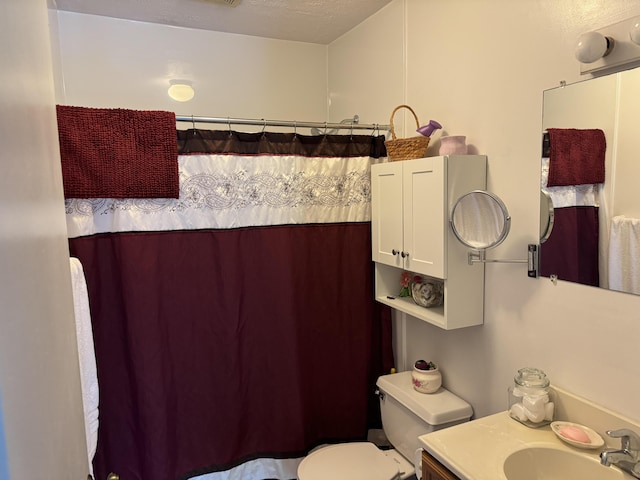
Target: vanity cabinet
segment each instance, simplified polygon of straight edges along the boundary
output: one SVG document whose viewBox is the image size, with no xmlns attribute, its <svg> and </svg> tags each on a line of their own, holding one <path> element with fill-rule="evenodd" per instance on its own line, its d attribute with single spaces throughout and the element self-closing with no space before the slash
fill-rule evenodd
<svg viewBox="0 0 640 480">
<path fill-rule="evenodd" d="M 457 476 L 456 476 L 427 452 L 423 450 L 422 455 L 422 475 L 421 480 L 459 480 Z"/>
<path fill-rule="evenodd" d="M 486 156 L 474 155 L 455 155 L 432 157 L 373 165 L 371 170 L 372 206 L 372 258 L 375 264 L 376 299 L 392 307 L 445 329 L 483 324 L 484 264 L 468 265 L 467 248 L 456 239 L 449 224 L 449 216 L 455 202 L 462 195 L 474 190 L 486 188 Z M 411 297 L 397 297 L 401 289 L 400 278 L 404 271 L 422 276 L 423 280 L 436 279 L 444 282 L 444 305 L 426 309 L 416 304 Z"/>
</svg>

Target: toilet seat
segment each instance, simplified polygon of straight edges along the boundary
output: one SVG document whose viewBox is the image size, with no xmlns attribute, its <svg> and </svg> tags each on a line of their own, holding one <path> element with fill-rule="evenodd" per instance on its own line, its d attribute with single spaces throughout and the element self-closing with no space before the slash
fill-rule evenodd
<svg viewBox="0 0 640 480">
<path fill-rule="evenodd" d="M 328 446 L 315 451 L 303 459 L 298 468 L 298 479 L 303 480 L 393 480 L 399 478 L 399 466 L 372 443 L 368 442 L 356 442 Z"/>
</svg>

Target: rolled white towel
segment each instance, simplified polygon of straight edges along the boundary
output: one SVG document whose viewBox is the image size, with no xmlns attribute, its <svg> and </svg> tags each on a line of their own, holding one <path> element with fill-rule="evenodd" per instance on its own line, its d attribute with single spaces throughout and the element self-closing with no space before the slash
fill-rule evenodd
<svg viewBox="0 0 640 480">
<path fill-rule="evenodd" d="M 527 408 L 523 408 L 526 416 L 528 420 L 534 423 L 539 423 L 543 421 L 544 421 L 545 414 L 544 409 L 542 411 L 538 412 L 533 412 L 527 409 Z"/>
<path fill-rule="evenodd" d="M 549 396 L 546 394 L 542 395 L 525 395 L 523 398 L 523 404 L 524 408 L 532 412 L 539 413 L 544 413 L 545 404 L 549 403 Z"/>
<path fill-rule="evenodd" d="M 510 410 L 510 413 L 512 417 L 517 419 L 518 420 L 523 422 L 528 420 L 526 419 L 528 419 L 523 406 L 521 403 L 515 403 L 511 406 Z"/>
<path fill-rule="evenodd" d="M 534 423 L 539 423 L 543 421 L 545 417 L 545 407 L 549 402 L 549 398 L 548 394 L 541 394 L 539 395 L 525 395 L 523 398 L 523 407 L 528 419 Z"/>
</svg>

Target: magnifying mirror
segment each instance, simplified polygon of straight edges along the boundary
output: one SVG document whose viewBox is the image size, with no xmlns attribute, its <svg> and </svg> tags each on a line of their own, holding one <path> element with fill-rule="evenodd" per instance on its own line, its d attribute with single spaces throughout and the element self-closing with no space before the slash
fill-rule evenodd
<svg viewBox="0 0 640 480">
<path fill-rule="evenodd" d="M 476 190 L 463 195 L 456 201 L 451 214 L 451 224 L 453 232 L 460 242 L 467 246 L 476 250 L 483 250 L 495 247 L 504 241 L 509 232 L 511 219 L 504 203 L 494 194 L 480 190 Z"/>
<path fill-rule="evenodd" d="M 495 247 L 505 240 L 510 230 L 511 218 L 505 205 L 500 198 L 493 194 L 482 190 L 475 190 L 460 197 L 456 202 L 452 210 L 450 224 L 455 235 L 462 244 L 475 250 L 468 253 L 468 262 L 471 266 L 475 263 L 528 263 L 528 276 L 533 278 L 537 277 L 538 267 L 538 245 L 528 244 L 528 255 L 526 260 L 486 259 L 485 250 Z M 545 226 L 545 235 L 549 234 L 553 223 L 553 206 L 549 197 L 550 207 L 550 215 L 547 216 Z M 541 238 L 542 234 L 542 221 L 541 223 Z"/>
<path fill-rule="evenodd" d="M 552 200 L 550 196 L 547 192 L 541 190 L 540 195 L 540 243 L 546 242 L 550 236 L 554 225 L 554 208 Z"/>
</svg>

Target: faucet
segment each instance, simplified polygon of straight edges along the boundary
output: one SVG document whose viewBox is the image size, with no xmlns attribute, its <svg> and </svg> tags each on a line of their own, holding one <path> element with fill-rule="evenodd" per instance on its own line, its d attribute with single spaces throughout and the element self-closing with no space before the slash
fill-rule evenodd
<svg viewBox="0 0 640 480">
<path fill-rule="evenodd" d="M 601 452 L 600 457 L 600 463 L 605 466 L 609 466 L 614 465 L 635 477 L 640 479 L 640 436 L 634 432 L 628 429 L 620 429 L 616 430 L 610 430 L 605 433 L 612 438 L 620 438 L 621 444 L 621 449 L 607 449 Z"/>
</svg>

